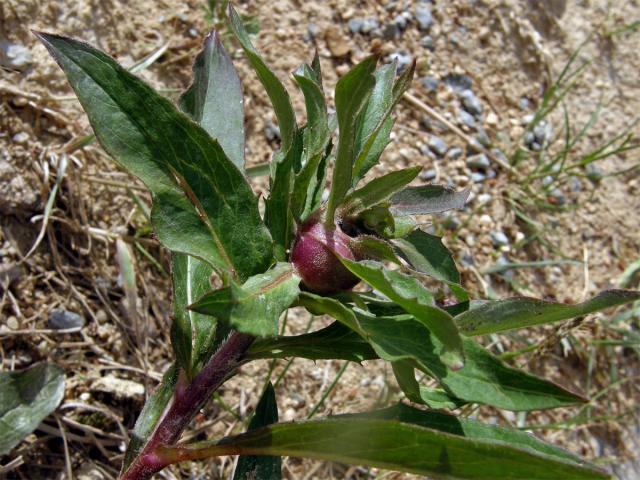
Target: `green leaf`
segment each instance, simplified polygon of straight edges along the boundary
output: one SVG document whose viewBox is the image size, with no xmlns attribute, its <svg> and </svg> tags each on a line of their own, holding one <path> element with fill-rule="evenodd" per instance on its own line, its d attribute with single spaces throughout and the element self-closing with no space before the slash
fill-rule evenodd
<svg viewBox="0 0 640 480">
<path fill-rule="evenodd" d="M 293 199 L 292 197 L 294 185 L 294 170 L 302 155 L 302 135 L 299 130 L 295 135 L 294 144 L 284 153 L 280 152 L 275 155 L 272 165 L 272 172 L 269 197 L 265 201 L 265 221 L 276 244 L 277 259 L 283 262 L 286 258 L 286 251 L 291 245 L 294 233 Z"/>
<path fill-rule="evenodd" d="M 273 259 L 270 236 L 259 215 L 257 200 L 242 173 L 226 156 L 220 145 L 204 130 L 178 111 L 169 101 L 155 92 L 143 82 L 122 68 L 110 57 L 86 44 L 59 36 L 39 33 L 38 36 L 63 69 L 76 93 L 102 146 L 120 164 L 143 181 L 152 192 L 154 199 L 152 221 L 162 243 L 171 250 L 189 254 L 204 260 L 220 270 L 235 272 L 240 280 L 266 269 Z"/>
<path fill-rule="evenodd" d="M 219 323 L 214 317 L 197 313 L 186 308 L 211 290 L 210 278 L 213 273 L 213 269 L 208 264 L 188 255 L 174 253 L 171 259 L 174 294 L 173 299 L 173 306 L 174 316 L 171 333 L 172 342 L 179 362 L 190 378 L 194 377 L 201 369 L 229 332 L 228 326 L 223 323 Z"/>
<path fill-rule="evenodd" d="M 353 168 L 352 186 L 355 186 L 378 161 L 383 151 L 390 142 L 390 134 L 394 121 L 390 116 L 393 110 L 411 84 L 415 70 L 415 63 L 405 70 L 394 84 L 393 80 L 396 69 L 396 61 L 391 64 L 383 67 L 376 72 L 376 83 L 365 110 L 361 114 L 356 142 L 356 158 Z"/>
<path fill-rule="evenodd" d="M 322 162 L 327 156 L 326 150 L 331 138 L 331 132 L 324 95 L 320 81 L 320 71 L 315 72 L 313 68 L 303 65 L 293 76 L 304 95 L 307 114 L 307 123 L 304 133 L 303 143 L 304 149 L 302 168 L 295 178 L 292 204 L 294 211 L 294 218 L 298 221 L 304 221 L 314 208 L 314 194 L 318 184 L 322 185 L 324 180 L 326 161 Z M 319 70 L 319 62 L 316 55 L 314 62 Z"/>
<path fill-rule="evenodd" d="M 272 425 L 237 436 L 225 438 L 218 442 L 204 442 L 187 447 L 165 448 L 159 453 L 172 461 L 191 460 L 231 454 L 284 455 L 334 461 L 349 464 L 362 464 L 385 469 L 398 470 L 436 478 L 479 480 L 491 480 L 507 478 L 511 480 L 555 480 L 559 478 L 566 480 L 596 480 L 610 478 L 608 474 L 570 454 L 538 440 L 527 434 L 510 429 L 488 426 L 436 412 L 424 412 L 405 406 L 362 414 L 341 415 L 318 420 Z"/>
<path fill-rule="evenodd" d="M 220 39 L 218 32 L 214 31 L 205 38 L 203 49 L 196 58 L 193 68 L 193 83 L 180 99 L 179 103 L 181 110 L 189 115 L 193 120 L 204 128 L 220 145 L 228 157 L 240 170 L 244 170 L 244 146 L 245 142 L 244 125 L 243 97 L 241 84 L 236 70 Z"/>
<path fill-rule="evenodd" d="M 347 327 L 366 338 L 366 334 L 360 326 L 356 316 L 352 310 L 335 299 L 318 295 L 308 292 L 302 292 L 299 297 L 296 305 L 305 307 L 308 311 L 314 315 L 329 315 Z"/>
<path fill-rule="evenodd" d="M 469 189 L 460 192 L 456 192 L 451 188 L 435 185 L 426 185 L 417 187 L 409 187 L 397 193 L 391 197 L 391 210 L 393 214 L 399 216 L 438 213 L 453 209 L 459 209 L 463 208 L 470 192 Z"/>
<path fill-rule="evenodd" d="M 387 361 L 410 360 L 422 371 L 436 378 L 445 390 L 455 397 L 468 402 L 480 403 L 515 411 L 522 411 L 553 408 L 577 404 L 585 400 L 581 397 L 552 383 L 506 365 L 471 339 L 463 338 L 465 361 L 464 367 L 456 371 L 450 369 L 441 360 L 437 353 L 441 348 L 439 340 L 422 324 L 409 315 L 387 316 L 375 316 L 356 310 L 358 323 L 379 357 Z"/>
<path fill-rule="evenodd" d="M 32 367 L 20 371 L 0 372 L 0 455 L 6 455 L 28 435 L 36 429 L 42 420 L 55 410 L 60 403 L 64 395 L 64 372 L 60 367 L 46 363 L 40 363 Z"/>
<path fill-rule="evenodd" d="M 354 216 L 365 210 L 386 200 L 399 190 L 407 185 L 416 178 L 422 167 L 411 167 L 405 169 L 399 170 L 374 179 L 361 188 L 353 192 L 346 197 L 344 201 L 344 206 L 340 209 L 342 216 Z"/>
<path fill-rule="evenodd" d="M 286 263 L 279 263 L 265 273 L 251 277 L 241 286 L 232 281 L 230 286 L 210 292 L 189 307 L 193 311 L 204 314 L 214 316 L 230 324 L 239 331 L 256 336 L 275 336 L 278 331 L 278 321 L 280 314 L 290 306 L 298 297 L 300 279 L 294 272 L 290 264 Z"/>
<path fill-rule="evenodd" d="M 276 358 L 299 357 L 313 360 L 328 359 L 340 359 L 355 362 L 379 358 L 367 341 L 357 333 L 340 322 L 333 322 L 329 326 L 314 332 L 295 336 L 286 336 L 256 339 L 245 357 L 247 361 L 263 358 Z"/>
<path fill-rule="evenodd" d="M 428 328 L 440 341 L 438 354 L 446 364 L 454 368 L 460 368 L 464 363 L 464 355 L 462 345 L 462 341 L 452 317 L 445 311 L 435 306 L 433 296 L 414 278 L 396 271 L 387 270 L 383 265 L 371 261 L 353 262 L 340 257 L 341 262 L 354 274 L 400 306 Z"/>
<path fill-rule="evenodd" d="M 243 24 L 242 20 L 233 7 L 229 5 L 229 23 L 232 31 L 239 42 L 246 56 L 266 91 L 272 103 L 278 122 L 281 134 L 283 152 L 287 152 L 293 143 L 295 133 L 297 129 L 295 115 L 289 95 L 284 86 L 273 72 L 269 69 L 252 44 Z"/>
<path fill-rule="evenodd" d="M 415 377 L 413 362 L 406 360 L 400 360 L 391 363 L 397 382 L 407 398 L 414 403 L 423 404 L 435 409 L 442 409 L 446 408 L 452 410 L 461 407 L 467 403 L 450 395 L 442 389 L 432 389 L 419 385 Z"/>
<path fill-rule="evenodd" d="M 125 472 L 130 465 L 140 453 L 143 449 L 148 439 L 153 432 L 158 422 L 162 417 L 170 402 L 173 396 L 178 378 L 179 367 L 174 363 L 167 371 L 164 375 L 162 381 L 155 391 L 147 400 L 142 411 L 137 419 L 132 433 L 131 438 L 126 450 L 121 472 Z"/>
<path fill-rule="evenodd" d="M 279 480 L 281 476 L 282 461 L 280 456 L 240 456 L 234 473 L 233 480 L 255 480 L 259 479 L 270 480 Z M 248 427 L 248 431 L 255 430 L 278 422 L 278 412 L 274 388 L 270 382 L 269 382 L 257 406 L 253 417 Z"/>
<path fill-rule="evenodd" d="M 352 69 L 337 82 L 335 93 L 335 101 L 339 130 L 339 137 L 330 193 L 327 208 L 327 221 L 333 222 L 335 212 L 347 193 L 352 184 L 352 173 L 356 151 L 356 136 L 359 116 L 365 105 L 375 84 L 375 79 L 373 75 L 377 61 L 376 55 L 367 58 Z"/>
<path fill-rule="evenodd" d="M 386 261 L 400 265 L 402 264 L 396 255 L 392 246 L 386 241 L 372 235 L 361 235 L 354 239 L 353 240 L 352 246 L 353 251 L 357 253 L 358 258 L 382 261 Z"/>
<path fill-rule="evenodd" d="M 455 320 L 461 332 L 469 336 L 486 334 L 550 323 L 586 315 L 597 311 L 631 302 L 640 299 L 640 292 L 636 291 L 616 290 L 608 290 L 602 292 L 595 297 L 580 304 L 570 305 L 530 298 L 524 297 L 518 297 L 484 303 L 457 316 Z"/>
<path fill-rule="evenodd" d="M 404 238 L 400 239 L 396 239 L 393 243 L 398 246 L 402 255 L 414 269 L 420 272 L 425 273 L 439 280 L 456 284 L 460 284 L 460 276 L 451 253 L 443 244 L 441 238 L 427 233 L 417 228 Z"/>
</svg>

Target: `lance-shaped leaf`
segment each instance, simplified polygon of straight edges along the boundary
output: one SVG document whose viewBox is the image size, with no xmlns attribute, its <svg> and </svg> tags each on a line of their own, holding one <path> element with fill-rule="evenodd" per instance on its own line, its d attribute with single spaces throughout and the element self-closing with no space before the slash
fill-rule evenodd
<svg viewBox="0 0 640 480">
<path fill-rule="evenodd" d="M 469 300 L 469 295 L 460 285 L 460 276 L 451 253 L 442 242 L 441 238 L 427 233 L 417 228 L 403 238 L 394 240 L 393 243 L 398 249 L 400 254 L 410 265 L 415 270 L 419 272 L 424 273 L 446 283 L 459 300 L 464 302 Z"/>
<path fill-rule="evenodd" d="M 455 369 L 462 367 L 464 360 L 462 341 L 452 317 L 445 311 L 435 306 L 433 296 L 414 278 L 396 271 L 387 270 L 383 265 L 372 261 L 354 262 L 341 258 L 342 263 L 355 275 L 396 303 L 422 323 L 440 340 L 438 354 L 446 364 Z"/>
<path fill-rule="evenodd" d="M 239 42 L 246 56 L 266 91 L 270 99 L 276 115 L 281 134 L 282 144 L 282 151 L 287 152 L 293 143 L 295 131 L 297 130 L 295 115 L 289 95 L 284 86 L 273 72 L 267 66 L 252 44 L 241 18 L 237 13 L 233 7 L 229 4 L 229 23 L 232 31 Z"/>
<path fill-rule="evenodd" d="M 266 338 L 260 338 L 255 341 L 244 358 L 247 361 L 263 358 L 276 358 L 299 357 L 313 360 L 328 359 L 338 359 L 356 362 L 379 358 L 375 352 L 366 340 L 357 333 L 340 322 L 334 322 L 328 326 L 315 332 L 293 336 L 285 336 Z"/>
<path fill-rule="evenodd" d="M 274 267 L 265 273 L 251 277 L 241 286 L 233 283 L 229 286 L 210 292 L 189 307 L 192 311 L 214 316 L 229 323 L 239 331 L 256 336 L 272 336 L 278 333 L 278 321 L 280 314 L 290 306 L 298 297 L 300 279 L 294 272 L 290 264 L 286 263 L 279 263 Z"/>
<path fill-rule="evenodd" d="M 394 84 L 393 80 L 396 69 L 396 61 L 379 69 L 376 73 L 376 84 L 359 121 L 359 128 L 356 143 L 356 158 L 353 168 L 352 186 L 355 186 L 378 161 L 383 151 L 390 142 L 390 134 L 393 124 L 393 120 L 390 116 L 393 110 L 411 84 L 415 70 L 415 63 L 405 70 Z"/>
<path fill-rule="evenodd" d="M 64 395 L 64 372 L 60 367 L 46 363 L 41 363 L 25 370 L 5 372 L 0 372 L 0 455 L 7 455 L 16 445 L 37 428 L 41 421 L 56 409 Z"/>
<path fill-rule="evenodd" d="M 286 250 L 291 246 L 294 229 L 293 202 L 292 196 L 295 176 L 294 170 L 302 155 L 302 131 L 296 131 L 294 142 L 286 152 L 277 152 L 272 163 L 272 172 L 270 184 L 270 193 L 265 202 L 265 221 L 276 244 L 276 255 L 278 260 L 283 261 L 286 257 Z"/>
<path fill-rule="evenodd" d="M 217 269 L 234 272 L 242 281 L 251 275 L 265 270 L 272 260 L 272 249 L 270 236 L 259 215 L 257 200 L 242 173 L 226 156 L 219 144 L 200 127 L 178 111 L 170 102 L 120 66 L 110 57 L 84 43 L 51 34 L 37 34 L 65 72 L 87 114 L 98 139 L 107 152 L 120 164 L 143 181 L 153 194 L 152 221 L 160 239 L 170 250 L 191 254 L 208 262 Z"/>
<path fill-rule="evenodd" d="M 461 407 L 467 403 L 450 395 L 446 391 L 439 389 L 430 389 L 419 384 L 415 377 L 413 361 L 407 360 L 399 360 L 392 363 L 393 371 L 398 384 L 407 398 L 414 403 L 423 404 L 434 409 L 442 409 L 446 408 L 452 410 Z"/>
<path fill-rule="evenodd" d="M 527 434 L 510 429 L 488 426 L 436 412 L 423 412 L 403 405 L 384 410 L 362 414 L 343 415 L 295 423 L 276 424 L 216 442 L 204 442 L 190 446 L 161 449 L 159 453 L 166 461 L 175 462 L 233 454 L 272 455 L 285 455 L 335 461 L 348 464 L 364 465 L 413 473 L 436 478 L 479 480 L 493 480 L 499 478 L 514 480 L 554 480 L 560 478 L 567 480 L 598 480 L 611 478 L 608 474 L 566 452 L 544 443 Z"/>
<path fill-rule="evenodd" d="M 307 114 L 307 124 L 304 132 L 303 145 L 304 152 L 301 171 L 296 175 L 292 201 L 294 212 L 294 218 L 298 221 L 304 221 L 313 210 L 314 204 L 314 193 L 317 189 L 318 179 L 323 184 L 326 165 L 326 150 L 331 138 L 331 132 L 324 95 L 321 84 L 321 73 L 304 64 L 293 76 L 304 95 Z M 316 52 L 313 63 L 319 69 L 319 60 Z"/>
<path fill-rule="evenodd" d="M 462 209 L 466 203 L 470 190 L 464 190 L 460 192 L 456 192 L 451 188 L 435 185 L 424 185 L 426 186 L 409 187 L 397 193 L 391 197 L 391 211 L 394 215 L 399 216 L 426 214 L 438 213 L 453 209 Z"/>
<path fill-rule="evenodd" d="M 409 315 L 384 317 L 367 314 L 359 310 L 355 310 L 359 325 L 366 332 L 368 340 L 380 358 L 388 361 L 409 360 L 413 361 L 416 367 L 437 379 L 443 388 L 455 397 L 468 402 L 480 403 L 515 411 L 537 410 L 572 405 L 585 401 L 582 397 L 552 383 L 506 365 L 472 340 L 463 337 L 465 360 L 464 367 L 456 371 L 450 369 L 441 360 L 437 352 L 441 349 L 439 340 L 422 324 Z"/>
<path fill-rule="evenodd" d="M 242 87 L 236 70 L 220 39 L 218 32 L 214 31 L 205 38 L 203 49 L 196 58 L 193 68 L 193 82 L 189 89 L 181 96 L 179 104 L 182 111 L 186 113 L 216 139 L 228 157 L 240 170 L 244 170 L 244 147 L 245 143 L 243 101 Z"/>
<path fill-rule="evenodd" d="M 339 137 L 330 193 L 327 208 L 327 219 L 332 223 L 336 209 L 341 203 L 351 186 L 352 180 L 352 173 L 356 152 L 356 136 L 359 116 L 365 105 L 375 84 L 373 73 L 377 62 L 377 56 L 370 56 L 360 63 L 341 78 L 336 85 L 335 100 L 339 131 Z"/>
<path fill-rule="evenodd" d="M 399 170 L 374 179 L 361 188 L 351 193 L 345 198 L 343 206 L 340 210 L 343 216 L 353 216 L 386 200 L 399 190 L 407 185 L 416 178 L 422 167 L 411 167 L 405 169 Z"/>
<path fill-rule="evenodd" d="M 171 260 L 172 272 L 172 282 L 174 290 L 173 301 L 174 316 L 171 332 L 172 343 L 178 360 L 191 379 L 199 372 L 214 351 L 218 348 L 220 343 L 227 335 L 229 331 L 228 325 L 218 321 L 215 317 L 198 313 L 186 308 L 211 290 L 210 278 L 214 271 L 208 264 L 188 255 L 174 253 Z"/>
<path fill-rule="evenodd" d="M 555 322 L 585 315 L 640 299 L 640 292 L 636 291 L 616 290 L 608 290 L 602 292 L 595 297 L 582 303 L 571 305 L 524 297 L 518 297 L 484 303 L 457 316 L 455 320 L 461 332 L 468 336 L 481 335 Z"/>
<path fill-rule="evenodd" d="M 147 400 L 142 411 L 138 417 L 131 435 L 131 440 L 127 447 L 121 471 L 125 472 L 129 466 L 140 453 L 143 449 L 148 439 L 154 430 L 158 422 L 162 417 L 170 402 L 173 396 L 178 378 L 178 374 L 179 370 L 176 364 L 173 364 L 164 375 L 162 381 L 155 391 Z"/>
<path fill-rule="evenodd" d="M 234 473 L 233 480 L 255 480 L 259 479 L 270 480 L 279 480 L 281 476 L 282 461 L 280 456 L 240 456 Z M 248 428 L 248 432 L 278 422 L 278 412 L 274 388 L 270 382 L 269 382 L 260 399 L 257 406 Z"/>
</svg>

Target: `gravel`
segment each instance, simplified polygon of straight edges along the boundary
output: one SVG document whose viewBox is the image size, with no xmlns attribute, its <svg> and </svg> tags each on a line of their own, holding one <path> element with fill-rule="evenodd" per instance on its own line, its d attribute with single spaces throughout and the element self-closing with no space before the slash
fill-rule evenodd
<svg viewBox="0 0 640 480">
<path fill-rule="evenodd" d="M 422 171 L 420 175 L 420 179 L 424 181 L 429 181 L 434 180 L 437 176 L 437 171 L 434 169 L 427 169 L 429 170 Z"/>
<path fill-rule="evenodd" d="M 508 237 L 501 231 L 492 231 L 490 234 L 493 246 L 497 248 L 507 246 L 510 244 Z"/>
<path fill-rule="evenodd" d="M 73 328 L 81 328 L 86 324 L 84 317 L 76 313 L 60 309 L 54 309 L 49 312 L 48 324 L 47 324 L 50 329 L 63 330 Z"/>
<path fill-rule="evenodd" d="M 418 24 L 418 28 L 422 31 L 429 31 L 434 23 L 433 17 L 430 8 L 425 6 L 421 6 L 416 8 L 415 14 L 415 18 Z"/>
<path fill-rule="evenodd" d="M 443 78 L 443 82 L 451 89 L 456 92 L 460 92 L 471 89 L 472 85 L 472 79 L 467 75 L 449 74 Z"/>
<path fill-rule="evenodd" d="M 428 76 L 421 79 L 420 78 L 420 83 L 424 86 L 426 90 L 430 92 L 434 92 L 436 91 L 439 84 L 439 80 L 434 77 Z"/>
<path fill-rule="evenodd" d="M 473 183 L 481 183 L 485 181 L 487 177 L 483 174 L 479 172 L 472 172 L 470 176 L 471 179 Z"/>
<path fill-rule="evenodd" d="M 428 146 L 431 151 L 440 157 L 444 156 L 447 152 L 448 146 L 444 140 L 439 137 L 435 136 L 431 136 L 428 142 Z"/>
<path fill-rule="evenodd" d="M 435 50 L 435 47 L 433 42 L 433 38 L 429 35 L 426 35 L 420 39 L 420 44 L 422 47 L 431 51 Z"/>
<path fill-rule="evenodd" d="M 480 101 L 471 89 L 465 89 L 460 92 L 459 95 L 462 102 L 463 108 L 469 113 L 477 117 L 481 116 L 483 110 L 482 105 Z"/>
<path fill-rule="evenodd" d="M 468 157 L 466 162 L 469 167 L 481 170 L 487 170 L 490 166 L 490 159 L 483 153 L 479 154 Z"/>
<path fill-rule="evenodd" d="M 462 125 L 466 126 L 471 129 L 475 129 L 476 127 L 476 122 L 475 117 L 465 110 L 461 109 L 460 109 L 458 113 L 458 122 Z"/>
<path fill-rule="evenodd" d="M 446 157 L 452 160 L 455 160 L 459 158 L 463 155 L 464 152 L 463 152 L 462 148 L 458 147 L 452 147 L 447 153 Z"/>
<path fill-rule="evenodd" d="M 358 18 L 354 18 L 348 21 L 348 27 L 351 33 L 356 34 L 361 32 L 364 25 L 364 19 Z"/>
</svg>

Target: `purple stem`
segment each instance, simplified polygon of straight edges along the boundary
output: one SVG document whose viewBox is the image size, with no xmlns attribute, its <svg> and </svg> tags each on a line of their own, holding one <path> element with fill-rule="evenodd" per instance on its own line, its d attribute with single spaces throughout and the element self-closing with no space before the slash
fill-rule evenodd
<svg viewBox="0 0 640 480">
<path fill-rule="evenodd" d="M 189 385 L 183 385 L 182 378 L 178 380 L 172 401 L 168 409 L 160 419 L 155 429 L 148 439 L 146 445 L 122 475 L 120 480 L 149 480 L 151 476 L 167 466 L 170 462 L 157 454 L 158 446 L 174 444 L 195 415 L 212 394 L 238 366 L 239 361 L 254 341 L 254 337 L 243 333 L 234 332 L 214 355 Z"/>
</svg>

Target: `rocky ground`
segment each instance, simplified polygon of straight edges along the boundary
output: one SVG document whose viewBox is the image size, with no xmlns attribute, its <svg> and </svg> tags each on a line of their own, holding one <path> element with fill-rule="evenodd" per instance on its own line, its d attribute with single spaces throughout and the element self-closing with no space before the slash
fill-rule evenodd
<svg viewBox="0 0 640 480">
<path fill-rule="evenodd" d="M 619 286 L 623 270 L 640 257 L 640 154 L 629 147 L 637 143 L 640 98 L 638 36 L 640 9 L 636 2 L 550 0 L 356 1 L 305 2 L 277 0 L 238 3 L 237 8 L 260 27 L 254 44 L 291 91 L 297 112 L 305 110 L 289 74 L 318 49 L 328 92 L 349 67 L 373 52 L 403 68 L 415 59 L 419 69 L 410 93 L 428 108 L 408 99 L 399 105 L 393 141 L 375 175 L 417 163 L 423 165 L 422 181 L 472 188 L 468 208 L 454 214 L 425 220 L 455 252 L 467 286 L 478 297 L 500 297 L 517 293 L 576 303 L 603 289 Z M 205 34 L 212 26 L 225 27 L 204 1 L 5 0 L 0 5 L 0 353 L 2 370 L 23 368 L 43 359 L 56 362 L 68 371 L 60 424 L 49 419 L 2 463 L 21 456 L 8 478 L 65 478 L 68 465 L 77 479 L 115 478 L 121 460 L 126 431 L 170 360 L 170 306 L 167 256 L 153 239 L 137 204 L 151 202 L 141 185 L 119 170 L 96 144 L 81 147 L 80 142 L 91 130 L 59 69 L 31 34 L 30 29 L 52 31 L 89 41 L 129 66 L 167 43 L 166 52 L 140 75 L 173 99 L 189 82 L 191 63 Z M 638 306 L 614 326 L 614 312 L 592 316 L 562 328 L 540 328 L 521 335 L 489 339 L 496 354 L 530 345 L 535 349 L 511 361 L 580 391 L 595 401 L 575 421 L 576 409 L 521 415 L 481 408 L 474 414 L 491 422 L 518 426 L 555 425 L 534 430 L 540 436 L 609 467 L 622 479 L 636 478 L 638 369 L 637 343 L 618 344 L 638 325 Z M 348 366 L 318 413 L 362 411 L 401 397 L 389 368 L 377 362 Z M 278 385 L 281 419 L 305 418 L 343 366 L 338 362 L 295 361 L 278 363 L 273 378 L 287 369 Z M 198 418 L 190 436 L 217 435 L 241 429 L 241 419 L 253 406 L 269 365 L 251 363 Z M 238 51 L 236 63 L 245 87 L 249 163 L 267 162 L 277 145 L 279 133 L 266 96 Z M 285 478 L 411 478 L 405 475 L 291 458 L 284 462 Z M 127 307 L 115 245 L 119 237 L 130 244 L 136 256 L 136 308 Z M 166 477 L 225 478 L 233 463 L 229 459 L 168 470 Z M 549 115 L 529 129 L 531 121 L 545 107 L 544 92 L 573 85 Z M 561 167 L 539 176 L 536 167 L 567 150 Z M 572 69 L 585 65 L 582 75 L 556 82 L 575 51 Z M 616 137 L 601 159 L 581 167 L 578 162 Z M 291 334 L 305 330 L 308 319 L 293 315 L 288 324 Z M 44 229 L 43 212 L 56 182 L 60 184 Z M 513 264 L 551 259 L 551 266 L 514 269 Z M 59 334 L 61 328 L 83 326 L 79 333 Z M 594 125 L 582 136 L 578 135 L 591 118 Z M 264 182 L 255 182 L 256 191 L 264 191 Z M 137 335 L 136 325 L 149 333 Z"/>
</svg>

